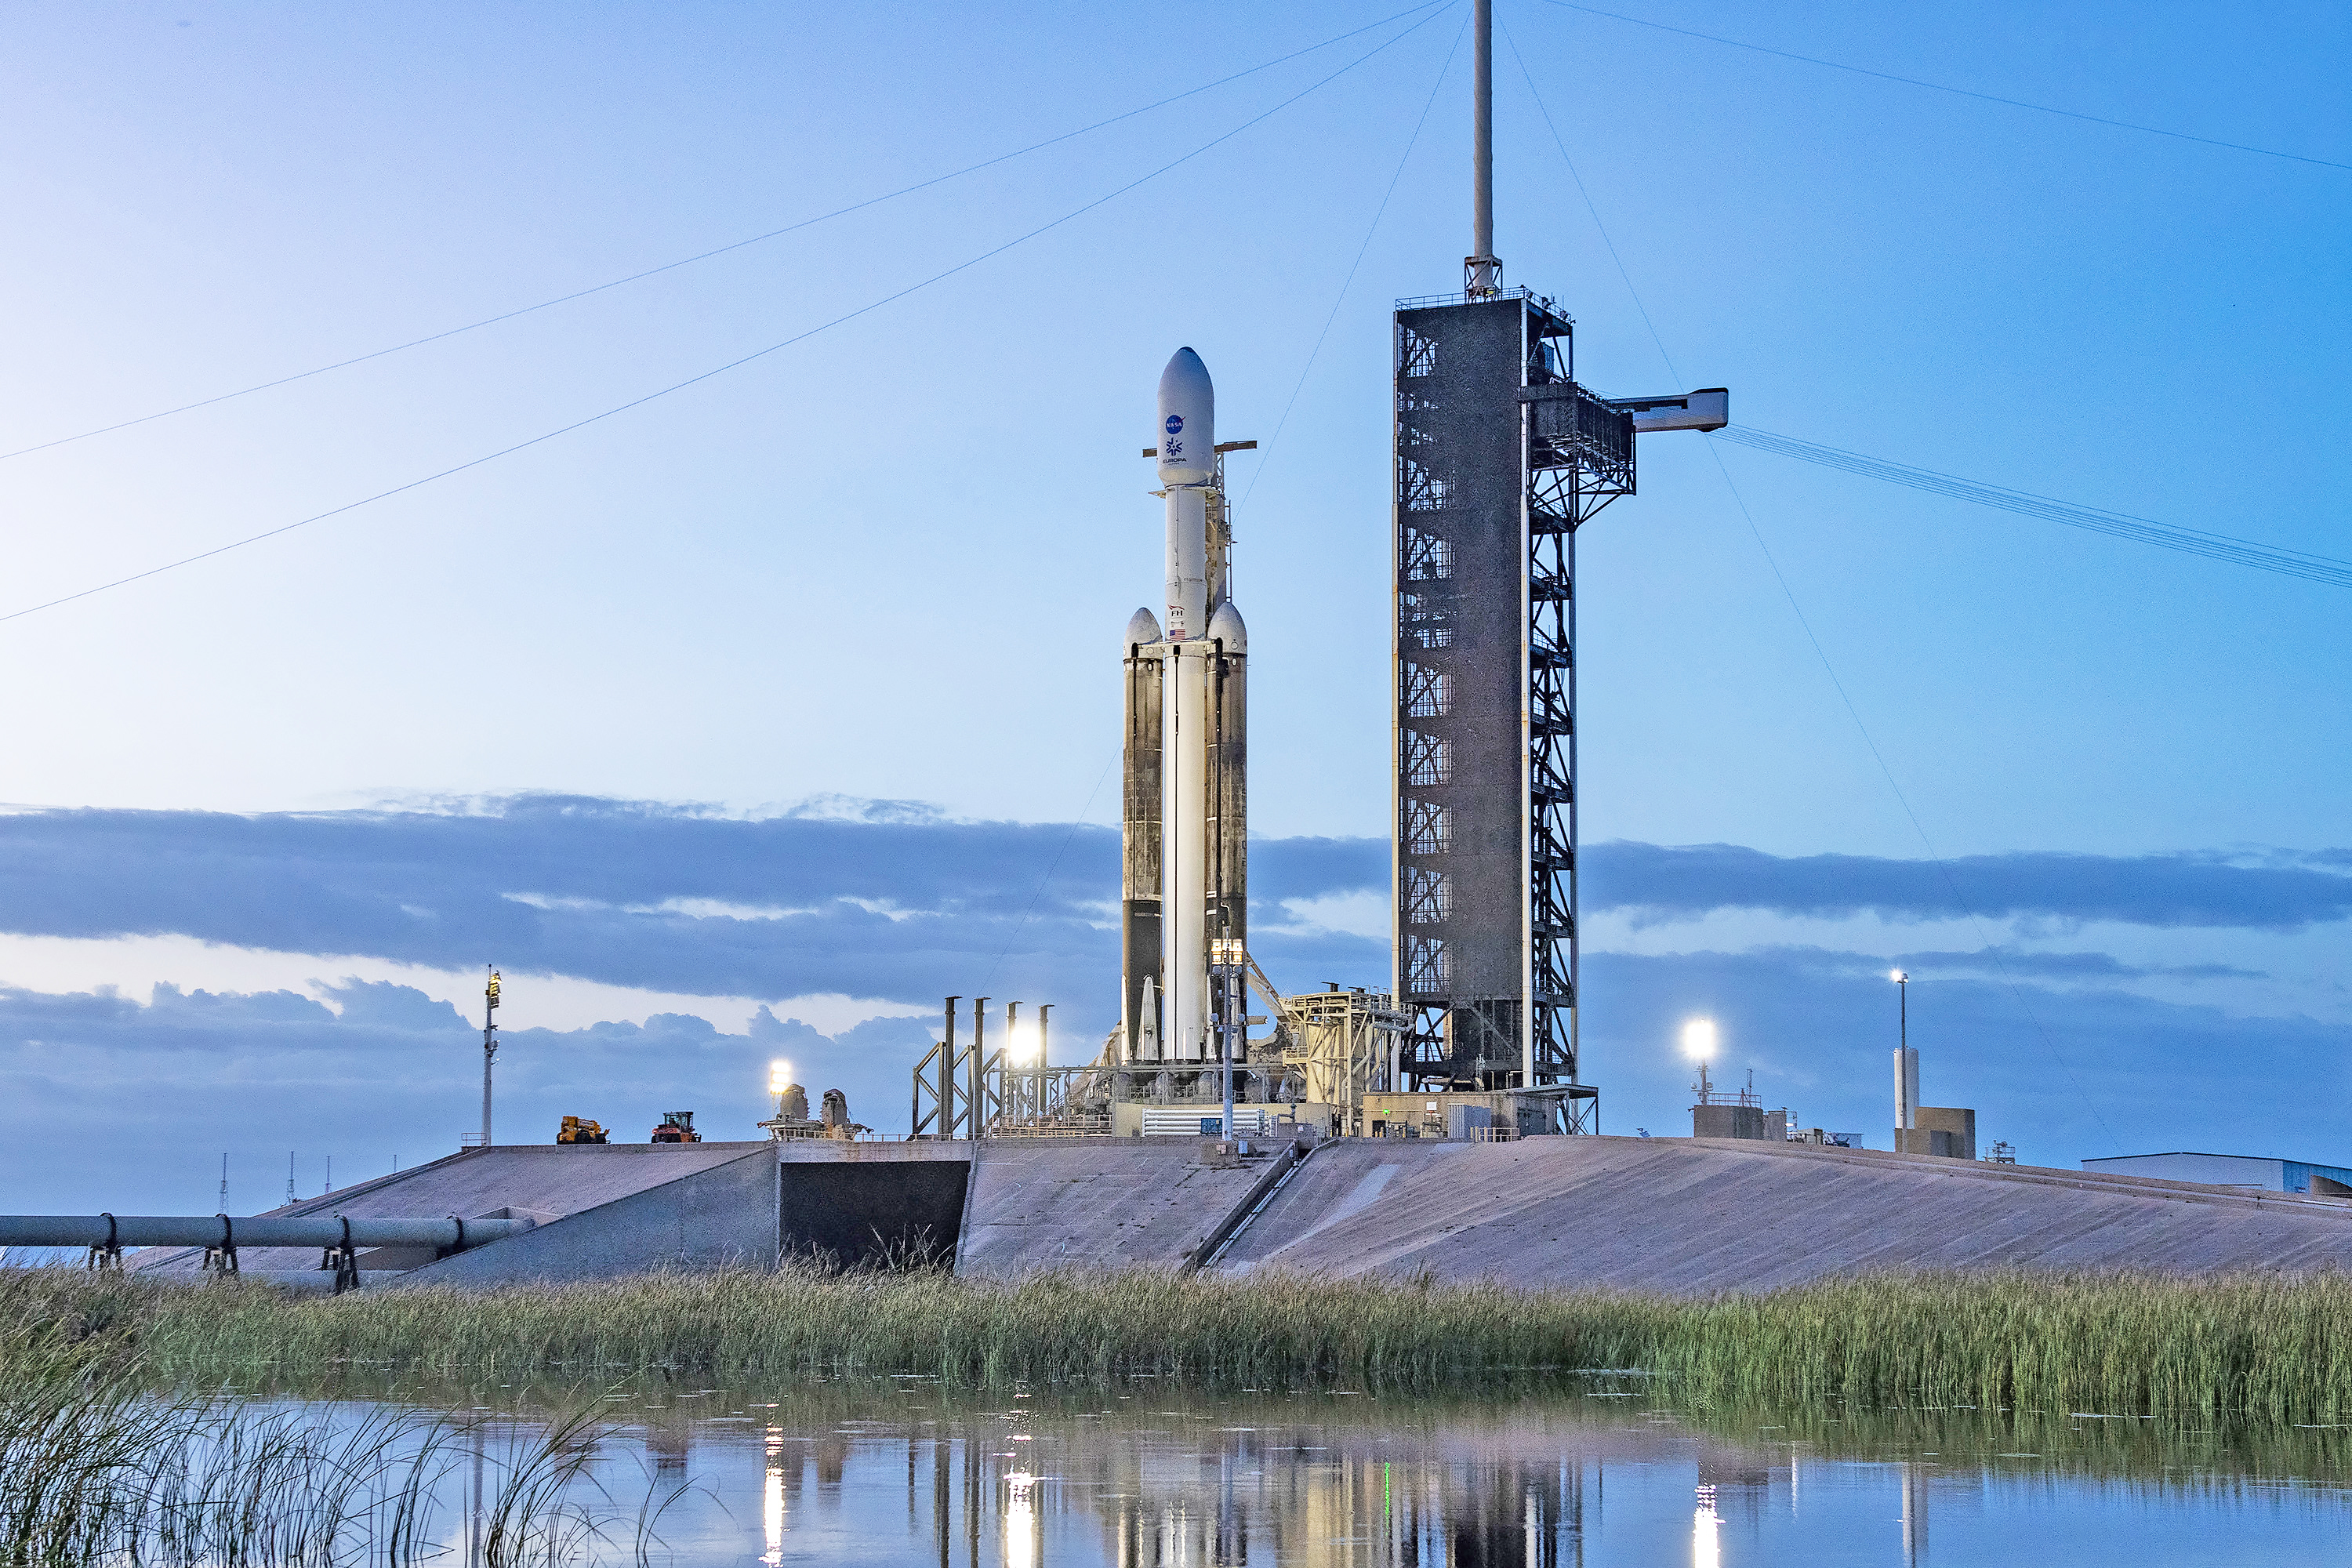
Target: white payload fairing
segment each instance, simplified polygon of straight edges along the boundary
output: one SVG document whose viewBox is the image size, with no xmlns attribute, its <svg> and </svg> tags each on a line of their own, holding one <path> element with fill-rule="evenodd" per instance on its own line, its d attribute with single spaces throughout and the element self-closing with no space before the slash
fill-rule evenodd
<svg viewBox="0 0 2352 1568">
<path fill-rule="evenodd" d="M 1246 935 L 1245 628 L 1230 597 L 1229 532 L 1220 482 L 1213 384 L 1198 354 L 1184 347 L 1169 363 L 1159 383 L 1155 450 L 1165 504 L 1165 624 L 1139 608 L 1128 626 L 1122 910 L 1122 1018 L 1127 1062 L 1136 1066 L 1214 1064 L 1219 1028 L 1238 1045 L 1239 972 Z"/>
</svg>

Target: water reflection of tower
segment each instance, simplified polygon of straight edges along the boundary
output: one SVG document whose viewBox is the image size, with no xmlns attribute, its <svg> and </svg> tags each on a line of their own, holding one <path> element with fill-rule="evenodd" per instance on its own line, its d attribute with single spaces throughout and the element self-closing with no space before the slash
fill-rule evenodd
<svg viewBox="0 0 2352 1568">
<path fill-rule="evenodd" d="M 1720 1536 L 1727 1526 L 1736 1526 L 1751 1541 L 1759 1537 L 1762 1507 L 1768 1497 L 1772 1470 L 1739 1456 L 1701 1453 L 1697 1466 L 1692 1554 L 1693 1568 L 1715 1568 L 1721 1556 Z"/>
<path fill-rule="evenodd" d="M 1043 1568 L 1042 1524 L 1037 1505 L 1038 1477 L 1017 1469 L 1004 1476 L 1005 1490 L 1002 1505 L 1003 1536 L 1002 1562 L 1004 1568 Z"/>
<path fill-rule="evenodd" d="M 785 1439 L 781 1428 L 772 1425 L 766 1428 L 763 1448 L 762 1522 L 765 1552 L 761 1561 L 773 1568 L 782 1562 L 783 1540 L 788 1522 L 785 1490 Z"/>
<path fill-rule="evenodd" d="M 1906 1463 L 1901 1466 L 1901 1560 L 1906 1568 L 1913 1568 L 1927 1560 L 1927 1467 Z"/>
<path fill-rule="evenodd" d="M 1507 1461 L 1462 1467 L 1447 1476 L 1457 1483 L 1444 1489 L 1440 1500 L 1454 1568 L 1560 1568 L 1581 1563 L 1581 1469 L 1572 1467 L 1550 1468 Z"/>
<path fill-rule="evenodd" d="M 470 1510 L 467 1534 L 467 1558 L 468 1568 L 481 1568 L 486 1550 L 484 1483 L 485 1479 L 484 1428 L 477 1422 L 471 1432 L 472 1461 Z"/>
<path fill-rule="evenodd" d="M 962 1563 L 976 1565 L 983 1562 L 981 1552 L 983 1452 L 976 1432 L 969 1426 L 960 1437 L 950 1423 L 941 1420 L 931 1436 L 932 1479 L 930 1524 L 940 1568 L 951 1568 L 958 1537 L 962 1537 Z M 914 1506 L 914 1489 L 918 1467 L 914 1450 L 910 1446 L 908 1476 L 910 1516 Z M 960 1510 L 957 1494 L 961 1491 Z"/>
</svg>

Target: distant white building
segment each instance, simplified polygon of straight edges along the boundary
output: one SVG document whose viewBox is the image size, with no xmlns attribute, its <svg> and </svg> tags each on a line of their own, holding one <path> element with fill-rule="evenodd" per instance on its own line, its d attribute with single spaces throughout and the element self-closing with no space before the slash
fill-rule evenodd
<svg viewBox="0 0 2352 1568">
<path fill-rule="evenodd" d="M 2276 1158 L 2178 1152 L 2083 1160 L 2080 1163 L 2086 1171 L 2327 1197 L 2352 1197 L 2352 1169 Z"/>
</svg>

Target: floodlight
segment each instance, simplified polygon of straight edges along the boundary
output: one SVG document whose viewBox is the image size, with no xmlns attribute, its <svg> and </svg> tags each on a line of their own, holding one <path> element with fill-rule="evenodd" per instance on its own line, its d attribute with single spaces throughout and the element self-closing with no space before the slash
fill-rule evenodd
<svg viewBox="0 0 2352 1568">
<path fill-rule="evenodd" d="M 772 1061 L 768 1091 L 772 1095 L 781 1095 L 786 1092 L 791 1086 L 790 1062 L 782 1059 Z"/>
<path fill-rule="evenodd" d="M 1681 1042 L 1685 1054 L 1696 1059 L 1704 1060 L 1714 1055 L 1717 1046 L 1717 1029 L 1711 1019 L 1696 1018 L 1687 1022 L 1682 1030 Z"/>
</svg>

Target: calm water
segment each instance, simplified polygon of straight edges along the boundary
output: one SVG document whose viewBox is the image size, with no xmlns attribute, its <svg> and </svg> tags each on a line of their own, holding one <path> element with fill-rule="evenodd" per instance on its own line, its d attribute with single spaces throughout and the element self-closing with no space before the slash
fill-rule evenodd
<svg viewBox="0 0 2352 1568">
<path fill-rule="evenodd" d="M 2070 1563 L 2335 1563 L 2352 1558 L 2352 1433 L 2328 1428 L 2206 1430 L 2135 1419 L 1930 1410 L 1874 1415 L 1685 1410 L 1632 1383 L 1439 1400 L 1369 1393 L 1206 1393 L 1133 1384 L 1082 1394 L 955 1396 L 923 1383 L 804 1383 L 753 1393 L 658 1384 L 608 1396 L 596 1476 L 632 1521 L 643 1496 L 676 1492 L 658 1530 L 677 1563 L 919 1564 L 933 1568 L 1023 1568 L 1215 1564 L 1446 1565 Z M 514 1408 L 520 1396 L 491 1388 L 473 1397 Z"/>
</svg>

